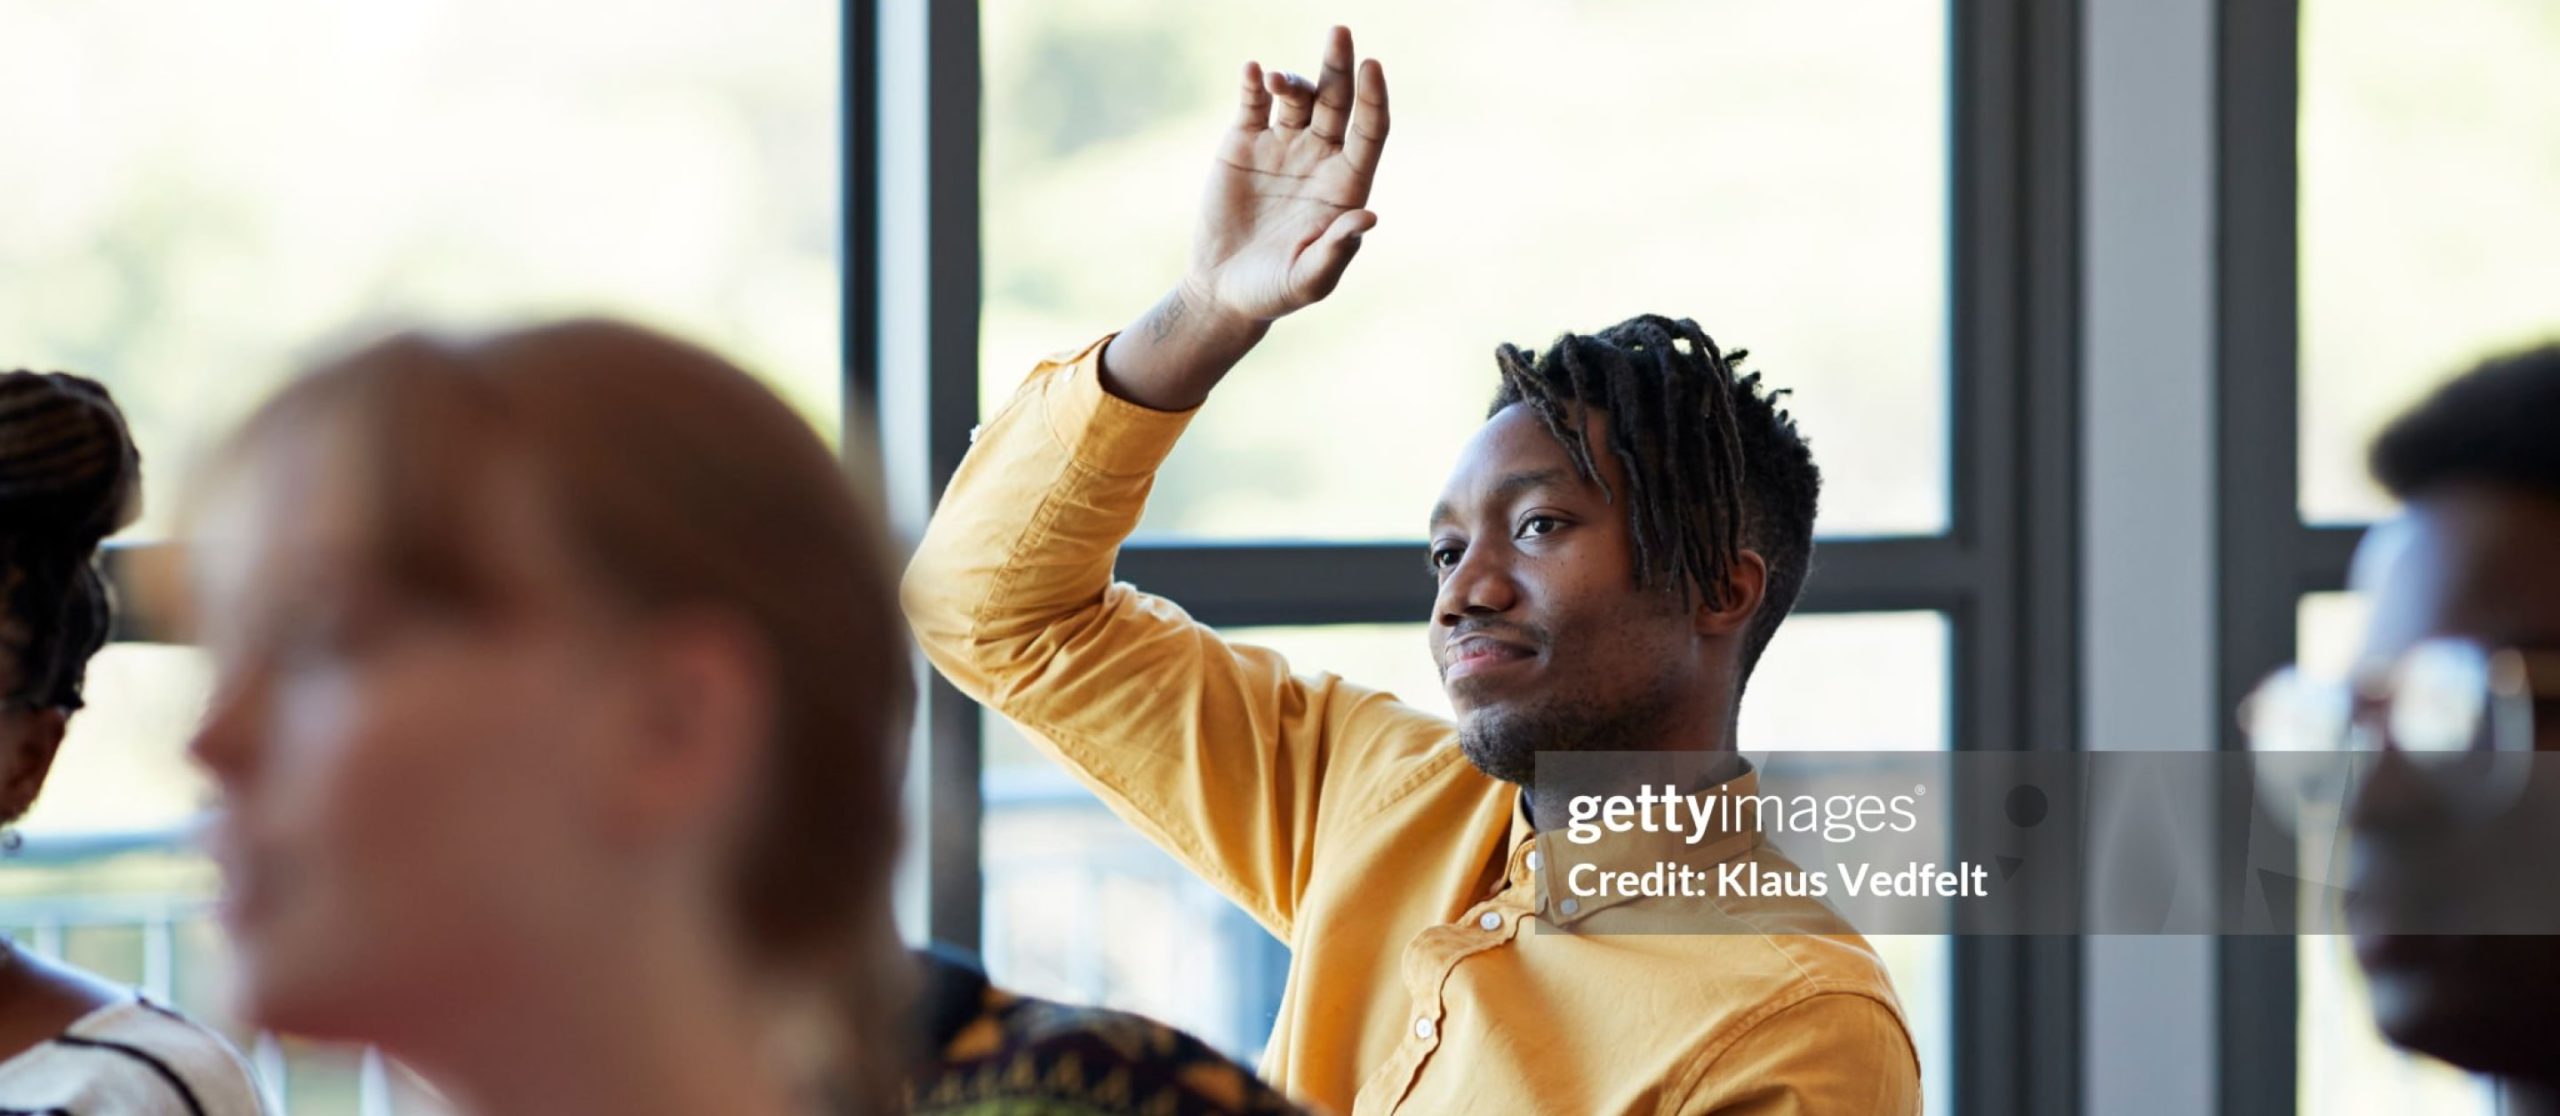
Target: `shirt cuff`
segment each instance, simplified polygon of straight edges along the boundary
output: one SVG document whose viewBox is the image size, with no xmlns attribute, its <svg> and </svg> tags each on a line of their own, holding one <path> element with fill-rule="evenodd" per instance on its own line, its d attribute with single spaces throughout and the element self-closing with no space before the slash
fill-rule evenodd
<svg viewBox="0 0 2560 1116">
<path fill-rule="evenodd" d="M 1098 339 L 1081 350 L 1052 359 L 1064 368 L 1048 380 L 1044 407 L 1052 433 L 1078 462 L 1105 475 L 1126 477 L 1152 474 L 1162 463 L 1199 408 L 1171 412 L 1147 408 L 1110 394 L 1101 384 L 1099 374 L 1102 352 L 1116 333 Z"/>
</svg>

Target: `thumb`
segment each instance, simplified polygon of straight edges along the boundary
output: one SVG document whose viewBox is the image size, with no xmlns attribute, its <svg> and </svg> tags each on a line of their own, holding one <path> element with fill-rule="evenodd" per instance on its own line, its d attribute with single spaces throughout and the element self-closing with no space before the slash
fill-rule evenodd
<svg viewBox="0 0 2560 1116">
<path fill-rule="evenodd" d="M 1315 241 L 1301 252 L 1297 266 L 1299 288 L 1307 293 L 1311 301 L 1330 295 L 1361 245 L 1363 236 L 1377 225 L 1377 215 L 1364 209 L 1352 209 L 1340 214 Z"/>
</svg>

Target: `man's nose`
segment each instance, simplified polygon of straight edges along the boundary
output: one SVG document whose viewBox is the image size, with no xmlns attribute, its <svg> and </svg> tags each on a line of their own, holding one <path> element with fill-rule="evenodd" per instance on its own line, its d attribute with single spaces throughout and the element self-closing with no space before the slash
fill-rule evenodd
<svg viewBox="0 0 2560 1116">
<path fill-rule="evenodd" d="M 1454 626 L 1468 616 L 1496 615 L 1511 611 L 1519 603 L 1519 589 L 1507 556 L 1497 547 L 1470 547 L 1463 553 L 1458 563 L 1443 579 L 1435 606 L 1436 619 L 1443 627 Z"/>
</svg>

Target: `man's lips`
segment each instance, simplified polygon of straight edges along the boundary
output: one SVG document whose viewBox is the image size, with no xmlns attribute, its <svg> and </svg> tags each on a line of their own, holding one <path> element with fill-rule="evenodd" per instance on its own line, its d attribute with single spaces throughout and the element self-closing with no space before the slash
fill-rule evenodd
<svg viewBox="0 0 2560 1116">
<path fill-rule="evenodd" d="M 1526 661 L 1535 657 L 1536 651 L 1523 645 L 1484 635 L 1462 637 L 1444 648 L 1444 667 L 1442 673 L 1444 684 L 1506 665 Z"/>
</svg>

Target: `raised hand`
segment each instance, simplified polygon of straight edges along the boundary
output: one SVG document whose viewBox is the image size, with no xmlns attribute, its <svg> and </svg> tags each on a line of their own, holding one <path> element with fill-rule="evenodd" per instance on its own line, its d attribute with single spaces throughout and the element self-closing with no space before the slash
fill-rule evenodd
<svg viewBox="0 0 2560 1116">
<path fill-rule="evenodd" d="M 1320 75 L 1315 82 L 1248 63 L 1243 67 L 1238 118 L 1219 142 L 1192 254 L 1190 286 L 1219 307 L 1265 322 L 1319 301 L 1332 291 L 1377 217 L 1365 208 L 1389 128 L 1388 95 L 1382 66 L 1374 58 L 1356 63 L 1350 30 L 1338 26 L 1329 32 Z"/>
<path fill-rule="evenodd" d="M 1388 98 L 1383 68 L 1374 59 L 1356 62 L 1350 31 L 1338 26 L 1329 32 L 1320 76 L 1315 82 L 1248 63 L 1242 73 L 1239 111 L 1218 145 L 1187 272 L 1173 290 L 1104 350 L 1101 372 L 1104 387 L 1125 399 L 1164 411 L 1195 407 L 1277 319 L 1330 295 L 1377 218 L 1366 206 L 1389 127 Z"/>
</svg>

